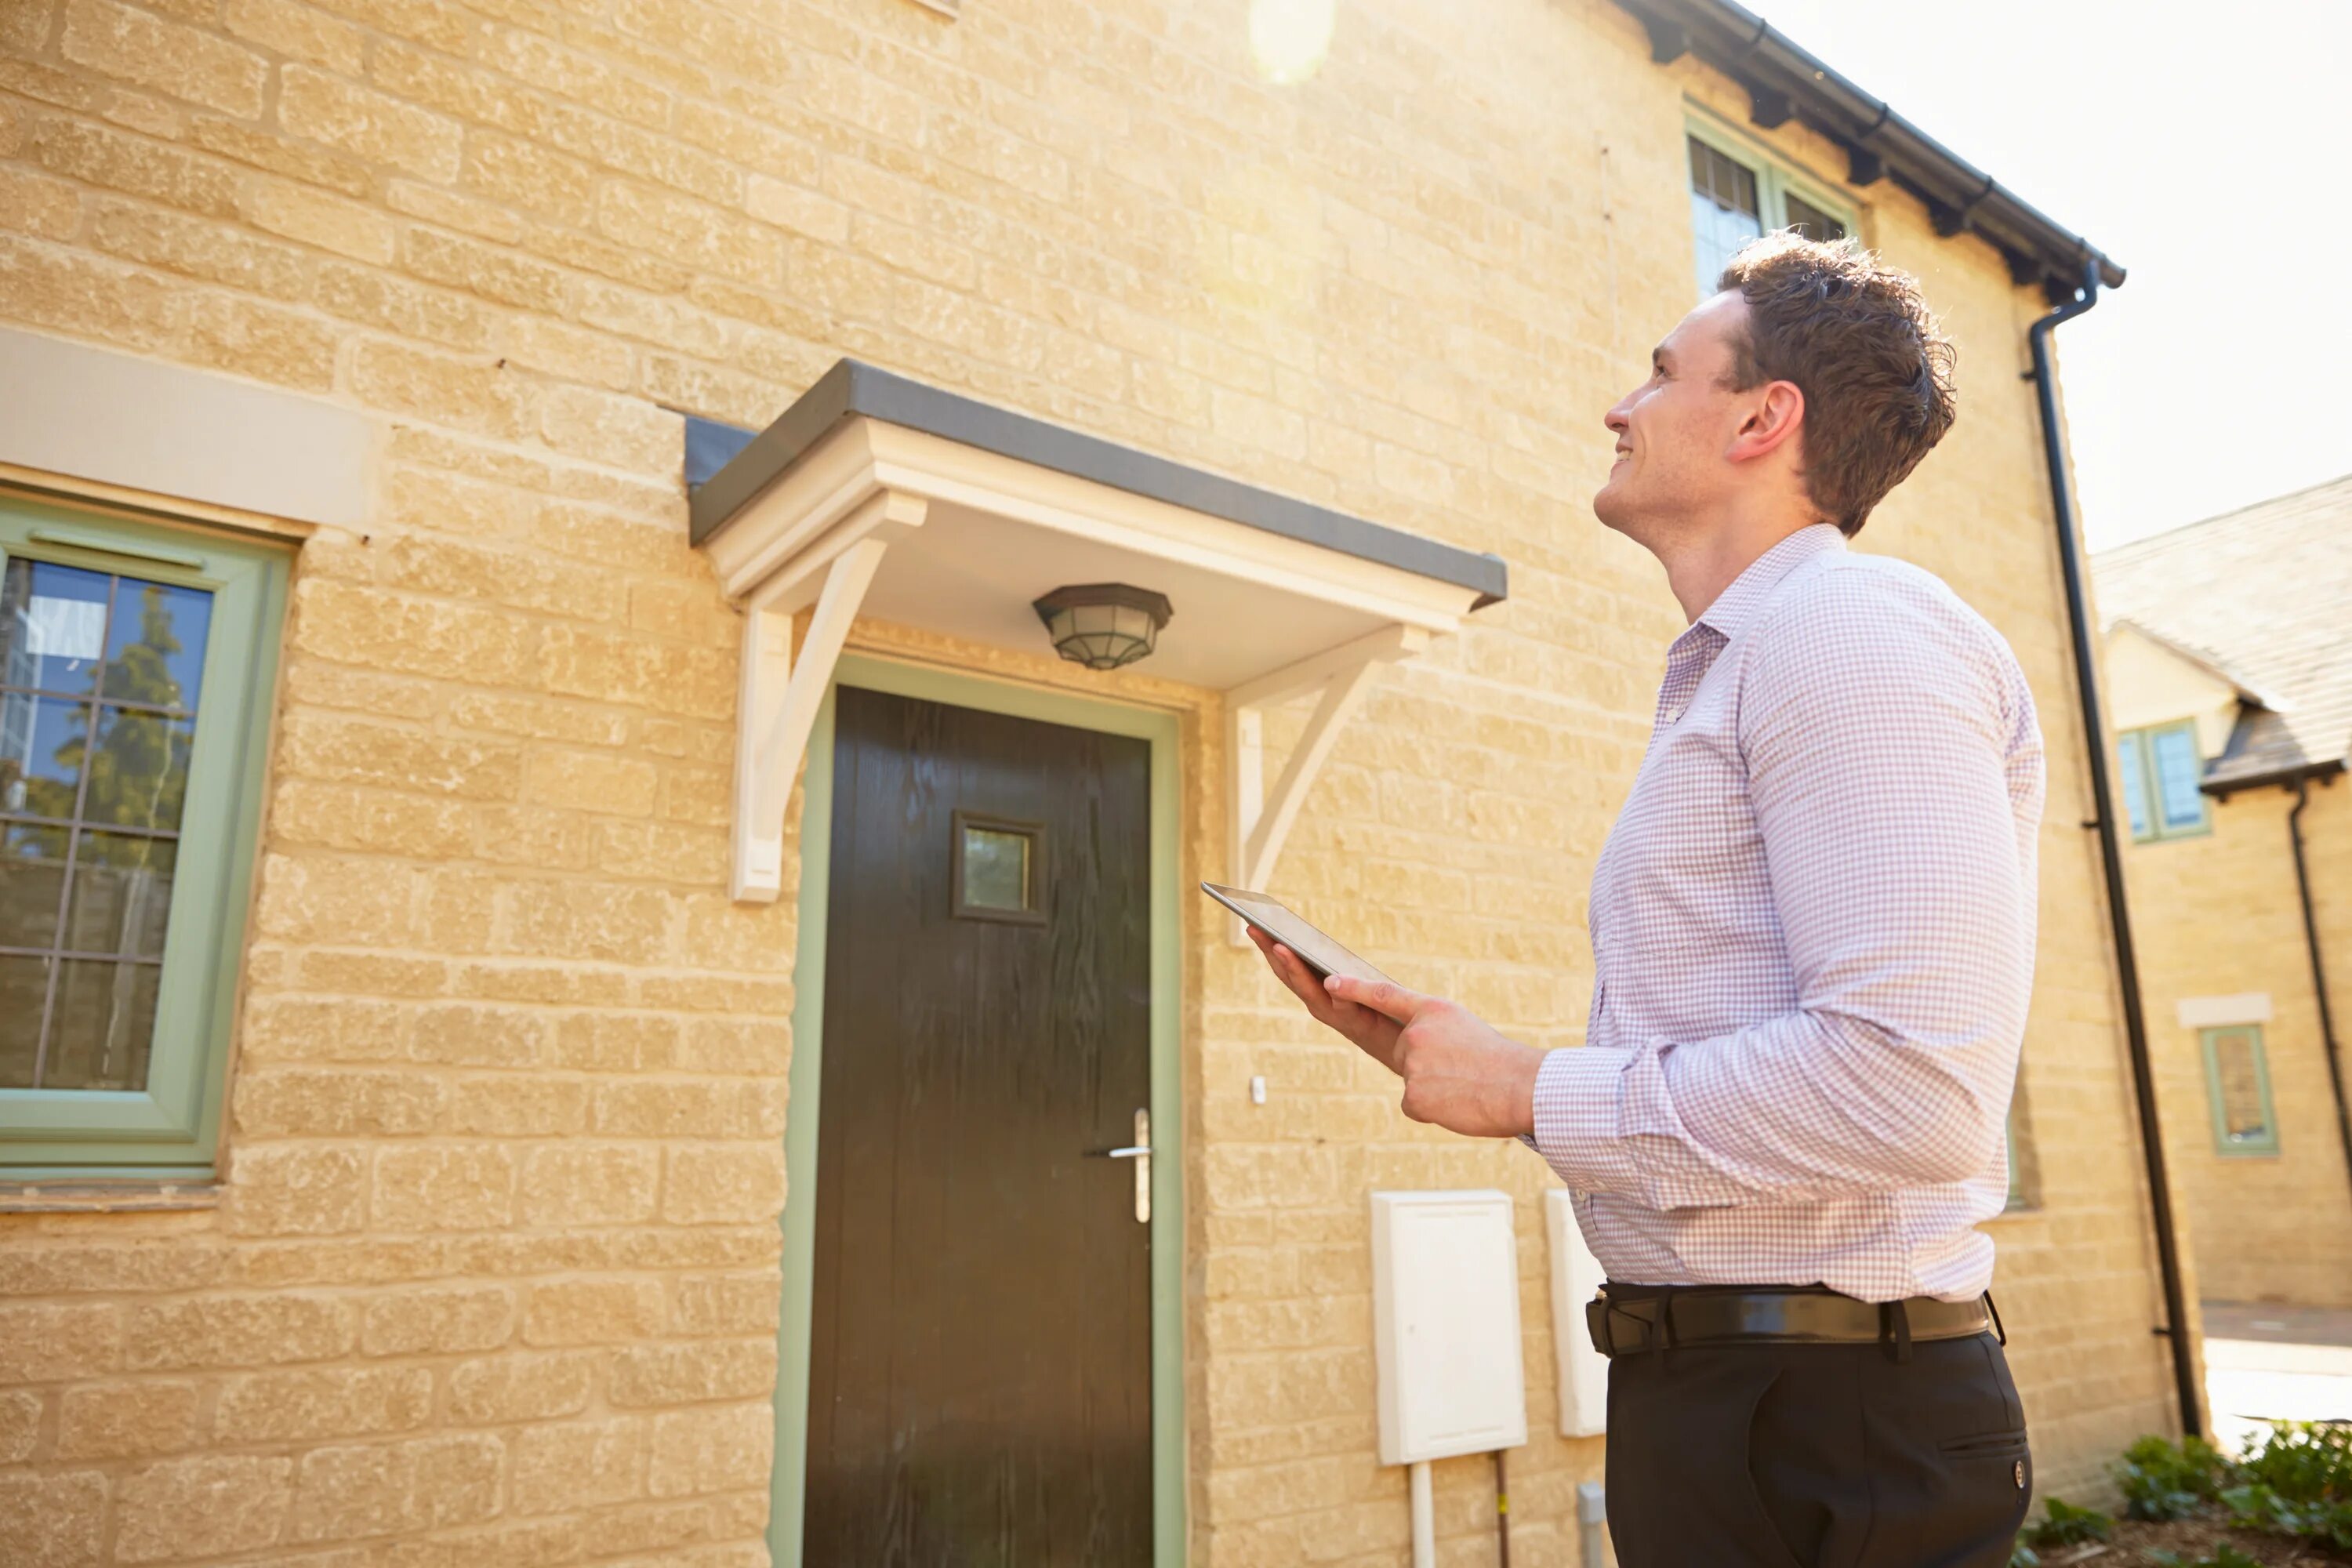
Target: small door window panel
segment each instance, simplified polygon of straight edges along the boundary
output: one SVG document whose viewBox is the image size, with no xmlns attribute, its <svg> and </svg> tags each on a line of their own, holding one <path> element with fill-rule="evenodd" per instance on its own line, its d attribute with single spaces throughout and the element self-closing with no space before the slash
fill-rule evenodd
<svg viewBox="0 0 2352 1568">
<path fill-rule="evenodd" d="M 952 816 L 952 913 L 959 918 L 1035 924 L 1044 923 L 1044 838 L 1042 824 L 961 810 Z"/>
</svg>

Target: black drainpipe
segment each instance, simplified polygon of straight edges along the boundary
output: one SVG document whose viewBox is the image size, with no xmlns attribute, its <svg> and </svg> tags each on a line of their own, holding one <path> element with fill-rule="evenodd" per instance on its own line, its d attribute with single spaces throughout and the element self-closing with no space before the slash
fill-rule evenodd
<svg viewBox="0 0 2352 1568">
<path fill-rule="evenodd" d="M 2347 1089 L 2335 1030 L 2320 942 L 2314 911 L 2300 819 L 2309 801 L 2309 773 L 2294 781 L 2296 803 L 2288 815 L 2297 886 L 2318 1011 L 2323 1047 L 2328 1068 L 2348 1176 L 2352 1176 L 2352 1110 L 2347 1110 Z"/>
<path fill-rule="evenodd" d="M 2095 308 L 2102 280 L 2100 258 L 2087 256 L 2080 294 L 2033 322 L 2029 338 L 2059 545 L 2093 790 L 2093 826 L 2097 829 L 2150 1202 L 2167 1320 L 2156 1331 L 2168 1341 L 2184 1435 L 2201 1436 L 2200 1375 L 2188 1331 L 2179 1252 L 2156 1099 L 2137 961 L 2128 914 L 2120 840 L 2111 804 L 2114 797 L 2096 671 L 2095 637 L 2084 574 L 2048 336 L 2055 327 Z"/>
</svg>

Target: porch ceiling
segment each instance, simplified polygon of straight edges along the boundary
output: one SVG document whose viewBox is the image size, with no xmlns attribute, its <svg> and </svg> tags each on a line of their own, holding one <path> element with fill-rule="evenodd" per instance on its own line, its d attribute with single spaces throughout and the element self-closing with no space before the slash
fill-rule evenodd
<svg viewBox="0 0 2352 1568">
<path fill-rule="evenodd" d="M 1051 647 L 1031 602 L 1061 584 L 1118 580 L 1166 594 L 1175 611 L 1149 662 L 1150 673 L 1227 694 L 1235 882 L 1263 886 L 1306 789 L 1380 664 L 1412 656 L 1507 590 L 1504 563 L 842 361 L 762 433 L 731 433 L 697 421 L 689 430 L 690 468 L 734 448 L 694 491 L 693 540 L 710 556 L 725 592 L 747 612 L 737 765 L 734 891 L 739 900 L 772 900 L 781 887 L 782 807 L 851 620 L 861 616 L 1034 654 Z M 1312 694 L 1321 700 L 1278 781 L 1265 786 L 1260 737 L 1265 705 Z M 792 619 L 806 610 L 810 622 L 795 650 Z"/>
</svg>

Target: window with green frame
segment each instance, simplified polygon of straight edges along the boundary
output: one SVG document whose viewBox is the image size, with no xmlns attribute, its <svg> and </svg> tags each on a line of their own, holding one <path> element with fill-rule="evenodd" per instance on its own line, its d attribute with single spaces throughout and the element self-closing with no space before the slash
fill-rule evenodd
<svg viewBox="0 0 2352 1568">
<path fill-rule="evenodd" d="M 2118 769 L 2133 839 L 2139 842 L 2199 835 L 2210 830 L 2210 807 L 2200 787 L 2203 770 L 2191 720 L 2118 732 L 2116 743 Z"/>
<path fill-rule="evenodd" d="M 1812 239 L 1841 239 L 1854 231 L 1853 219 L 1823 187 L 1813 185 L 1732 132 L 1696 115 L 1686 124 L 1696 280 L 1701 298 L 1713 294 L 1725 266 L 1740 246 L 1769 230 L 1791 226 Z"/>
<path fill-rule="evenodd" d="M 2280 1148 L 2262 1026 L 2254 1023 L 2201 1029 L 2200 1038 L 2217 1151 L 2223 1155 L 2275 1155 Z"/>
<path fill-rule="evenodd" d="M 0 495 L 0 1177 L 207 1174 L 212 1165 L 259 807 L 258 792 L 289 555 L 272 545 L 70 510 Z"/>
</svg>

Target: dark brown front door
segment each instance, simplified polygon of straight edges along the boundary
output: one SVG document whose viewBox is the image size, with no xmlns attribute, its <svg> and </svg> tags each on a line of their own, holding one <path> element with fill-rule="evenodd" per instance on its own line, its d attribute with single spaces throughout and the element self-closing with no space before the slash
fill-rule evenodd
<svg viewBox="0 0 2352 1568">
<path fill-rule="evenodd" d="M 803 1562 L 808 1564 L 1009 1568 L 1148 1564 L 1151 1540 L 1149 1226 L 1137 1219 L 1133 1164 L 1098 1152 L 1134 1142 L 1136 1111 L 1149 1104 L 1149 744 L 1141 741 L 846 687 L 838 690 L 817 1180 Z"/>
</svg>

